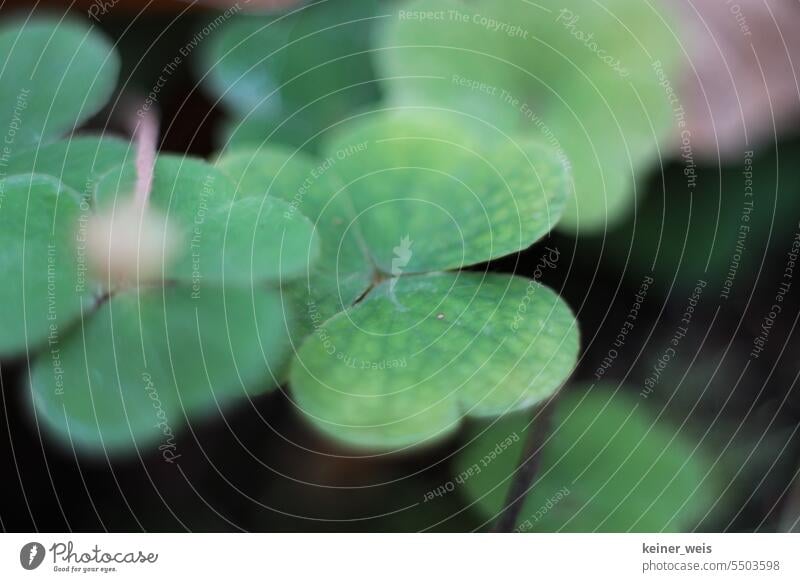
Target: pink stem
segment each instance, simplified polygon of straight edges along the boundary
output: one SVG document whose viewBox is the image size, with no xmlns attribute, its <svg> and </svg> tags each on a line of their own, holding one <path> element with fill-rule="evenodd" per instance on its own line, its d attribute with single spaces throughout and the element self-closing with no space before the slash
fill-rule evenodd
<svg viewBox="0 0 800 582">
<path fill-rule="evenodd" d="M 136 143 L 136 182 L 134 200 L 137 207 L 143 211 L 147 206 L 152 186 L 158 140 L 159 126 L 156 114 L 149 110 L 138 115 L 138 120 L 132 127 L 133 139 Z"/>
</svg>

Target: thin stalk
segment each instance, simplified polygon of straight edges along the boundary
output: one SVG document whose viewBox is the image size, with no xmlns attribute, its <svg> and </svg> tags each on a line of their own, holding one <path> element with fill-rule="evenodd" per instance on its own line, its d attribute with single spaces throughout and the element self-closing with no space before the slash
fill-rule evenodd
<svg viewBox="0 0 800 582">
<path fill-rule="evenodd" d="M 158 139 L 159 128 L 158 117 L 153 111 L 149 110 L 137 116 L 137 120 L 130 123 L 133 140 L 136 144 L 136 181 L 134 199 L 137 208 L 143 212 L 147 207 L 152 186 Z"/>
<path fill-rule="evenodd" d="M 512 481 L 503 509 L 497 518 L 492 530 L 497 533 L 507 533 L 514 532 L 527 495 L 532 488 L 537 476 L 540 465 L 545 443 L 551 430 L 557 395 L 555 395 L 534 410 L 532 426 L 529 431 L 524 447 L 522 458 Z"/>
</svg>

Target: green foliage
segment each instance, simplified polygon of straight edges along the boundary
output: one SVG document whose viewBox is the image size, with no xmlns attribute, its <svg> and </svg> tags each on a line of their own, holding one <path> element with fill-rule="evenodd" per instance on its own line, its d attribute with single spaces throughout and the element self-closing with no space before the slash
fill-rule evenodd
<svg viewBox="0 0 800 582">
<path fill-rule="evenodd" d="M 235 399 L 257 395 L 291 377 L 293 396 L 307 419 L 337 440 L 358 447 L 389 451 L 424 444 L 451 432 L 465 416 L 492 417 L 532 406 L 554 393 L 574 368 L 579 346 L 575 317 L 557 295 L 536 282 L 509 276 L 454 271 L 521 251 L 547 235 L 560 218 L 569 199 L 569 174 L 562 158 L 539 140 L 516 139 L 464 114 L 418 110 L 375 111 L 341 122 L 352 96 L 325 93 L 334 85 L 373 75 L 358 66 L 366 56 L 348 58 L 361 44 L 350 26 L 365 25 L 375 12 L 355 3 L 323 4 L 273 22 L 280 62 L 252 61 L 254 49 L 234 50 L 233 69 L 219 68 L 217 81 L 226 85 L 238 74 L 245 85 L 232 87 L 231 104 L 252 109 L 263 119 L 284 119 L 295 106 L 309 114 L 296 117 L 326 137 L 321 159 L 274 147 L 229 151 L 212 166 L 200 160 L 174 155 L 157 156 L 147 210 L 154 229 L 125 231 L 124 267 L 135 280 L 105 272 L 87 271 L 86 228 L 109 228 L 107 246 L 117 250 L 115 212 L 126 222 L 138 174 L 127 142 L 105 137 L 81 137 L 14 152 L 7 167 L 18 176 L 3 180 L 3 269 L 15 275 L 0 298 L 14 308 L 3 317 L 0 354 L 41 351 L 31 364 L 31 389 L 36 417 L 65 442 L 89 450 L 123 450 L 173 442 L 175 431 L 190 419 L 200 418 Z M 274 74 L 280 81 L 281 110 L 248 101 L 254 94 L 263 95 Z M 306 109 L 299 101 L 317 96 L 326 107 Z M 160 253 L 160 276 L 152 274 L 152 253 Z M 322 50 L 310 55 L 306 39 L 316 38 Z M 312 66 L 320 58 L 333 60 L 337 67 Z M 301 80 L 295 68 L 318 72 Z M 217 39 L 218 49 L 239 33 Z M 326 132 L 327 123 L 337 122 L 336 132 Z M 295 138 L 309 128 L 292 128 Z"/>
<path fill-rule="evenodd" d="M 578 339 L 573 314 L 553 292 L 538 284 L 515 277 L 467 273 L 400 277 L 383 282 L 372 290 L 362 303 L 327 322 L 305 342 L 294 363 L 291 382 L 297 404 L 325 433 L 356 446 L 383 449 L 398 449 L 432 441 L 454 430 L 464 416 L 491 417 L 530 407 L 553 394 L 571 372 L 577 359 Z"/>
<path fill-rule="evenodd" d="M 172 155 L 162 155 L 156 162 L 150 206 L 165 215 L 169 231 L 177 237 L 175 257 L 167 264 L 164 275 L 167 280 L 193 283 L 200 280 L 208 283 L 250 285 L 265 281 L 281 281 L 304 274 L 309 264 L 315 261 L 319 252 L 319 245 L 309 220 L 297 213 L 290 213 L 289 205 L 278 199 L 237 196 L 235 185 L 222 172 L 200 160 Z M 94 196 L 98 208 L 112 208 L 121 201 L 129 198 L 136 180 L 135 164 L 128 164 L 106 174 L 97 185 Z"/>
<path fill-rule="evenodd" d="M 7 356 L 34 351 L 46 343 L 53 325 L 67 326 L 80 315 L 82 306 L 89 297 L 89 287 L 80 286 L 75 232 L 82 214 L 80 196 L 54 178 L 42 175 L 19 175 L 0 181 L 0 270 L 3 274 L 4 284 L 0 286 L 0 303 L 2 307 L 2 324 L 0 328 L 0 356 Z"/>
<path fill-rule="evenodd" d="M 269 375 L 287 355 L 283 309 L 278 293 L 263 290 L 256 293 L 242 288 L 205 288 L 196 296 L 190 287 L 176 287 L 132 290 L 118 293 L 83 321 L 80 329 L 51 345 L 49 353 L 36 360 L 31 371 L 31 384 L 37 419 L 67 443 L 92 450 L 112 452 L 175 442 L 174 433 L 190 418 L 200 418 L 238 399 L 255 396 L 276 385 Z"/>
<path fill-rule="evenodd" d="M 470 113 L 505 130 L 545 139 L 572 163 L 576 195 L 560 227 L 570 230 L 600 231 L 621 218 L 633 204 L 634 181 L 657 155 L 659 144 L 672 128 L 671 108 L 657 71 L 669 69 L 680 48 L 667 24 L 651 3 L 633 3 L 622 0 L 541 2 L 480 0 L 468 3 L 457 0 L 416 0 L 399 4 L 383 25 L 375 53 L 381 78 L 386 79 L 389 104 L 442 107 Z"/>
<path fill-rule="evenodd" d="M 377 14 L 376 3 L 357 0 L 319 1 L 281 16 L 257 17 L 251 15 L 231 20 L 211 39 L 201 58 L 202 76 L 211 93 L 222 101 L 232 116 L 225 142 L 233 146 L 259 145 L 268 139 L 302 147 L 331 124 L 345 117 L 352 110 L 375 100 L 377 93 L 369 52 L 370 27 Z"/>
<path fill-rule="evenodd" d="M 15 147 L 22 147 L 57 137 L 77 126 L 100 110 L 112 94 L 116 84 L 119 67 L 119 59 L 111 44 L 93 28 L 68 20 L 35 19 L 26 21 L 18 21 L 0 28 L 0 54 L 4 55 L 4 63 L 0 71 L 0 128 L 9 132 Z"/>
<path fill-rule="evenodd" d="M 348 185 L 355 218 L 372 262 L 379 271 L 392 275 L 393 248 L 405 237 L 420 241 L 402 272 L 408 274 L 460 268 L 510 254 L 528 247 L 549 232 L 559 220 L 569 197 L 569 174 L 551 150 L 537 142 L 514 140 L 500 134 L 482 135 L 483 124 L 463 115 L 414 110 L 369 113 L 345 124 L 326 141 L 325 152 L 329 158 L 339 160 L 335 169 Z"/>
<path fill-rule="evenodd" d="M 634 397 L 606 386 L 565 393 L 559 398 L 552 430 L 545 445 L 537 478 L 526 498 L 518 524 L 519 531 L 618 532 L 687 531 L 700 523 L 716 499 L 718 489 L 709 475 L 711 470 L 702 450 L 692 446 L 684 434 L 653 417 Z M 530 426 L 529 418 L 517 415 L 472 429 L 470 442 L 458 457 L 454 470 L 463 480 L 465 493 L 489 517 L 496 515 L 505 504 L 508 489 L 521 459 L 523 445 Z"/>
<path fill-rule="evenodd" d="M 17 152 L 10 158 L 5 168 L 7 175 L 31 173 L 44 174 L 55 177 L 66 186 L 84 195 L 92 195 L 97 179 L 111 170 L 133 159 L 134 153 L 131 143 L 118 138 L 107 136 L 93 136 L 76 136 L 71 138 L 36 146 Z"/>
<path fill-rule="evenodd" d="M 444 274 L 439 271 L 466 267 L 527 248 L 547 233 L 557 221 L 568 197 L 568 175 L 557 156 L 539 144 L 513 141 L 500 135 L 487 140 L 462 116 L 433 116 L 422 112 L 373 112 L 344 125 L 325 145 L 326 157 L 321 161 L 270 149 L 226 154 L 217 162 L 247 194 L 266 192 L 294 202 L 318 227 L 324 258 L 305 281 L 285 290 L 298 310 L 294 336 L 302 339 L 291 372 L 291 389 L 299 409 L 324 432 L 351 446 L 392 451 L 425 443 L 451 432 L 464 416 L 493 416 L 534 405 L 554 392 L 568 376 L 577 360 L 578 340 L 574 316 L 557 296 L 539 284 L 514 277 L 463 273 Z"/>
</svg>

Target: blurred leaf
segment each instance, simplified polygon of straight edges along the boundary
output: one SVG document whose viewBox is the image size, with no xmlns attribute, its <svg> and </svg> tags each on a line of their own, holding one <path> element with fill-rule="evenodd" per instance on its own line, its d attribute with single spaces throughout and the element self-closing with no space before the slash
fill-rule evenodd
<svg viewBox="0 0 800 582">
<path fill-rule="evenodd" d="M 255 294 L 249 290 L 230 288 L 205 288 L 197 297 L 185 286 L 134 291 L 117 294 L 83 321 L 80 330 L 61 340 L 52 354 L 36 360 L 31 371 L 31 386 L 36 419 L 63 441 L 84 449 L 113 452 L 157 445 L 180 452 L 180 438 L 174 435 L 189 417 L 196 418 L 213 414 L 233 400 L 256 396 L 275 385 L 269 381 L 271 371 L 287 353 L 288 345 L 283 322 L 285 309 L 276 293 L 262 290 Z"/>
<path fill-rule="evenodd" d="M 55 177 L 65 185 L 80 193 L 91 196 L 96 180 L 109 171 L 133 159 L 135 150 L 130 143 L 116 137 L 91 135 L 73 137 L 55 142 L 36 146 L 18 153 L 11 157 L 5 169 L 7 175 L 30 173 L 46 174 Z"/>
<path fill-rule="evenodd" d="M 152 188 L 149 200 L 150 205 L 188 227 L 193 224 L 199 214 L 227 207 L 235 200 L 235 186 L 222 172 L 200 159 L 169 154 L 158 156 L 155 166 Z M 107 173 L 98 181 L 94 193 L 94 206 L 100 210 L 108 210 L 123 200 L 127 200 L 133 195 L 136 178 L 136 169 L 134 164 L 126 164 Z"/>
<path fill-rule="evenodd" d="M 292 213 L 301 213 L 309 218 L 317 232 L 321 245 L 321 254 L 305 278 L 301 277 L 288 289 L 290 297 L 298 303 L 295 314 L 299 328 L 296 335 L 298 343 L 313 330 L 314 325 L 307 306 L 315 305 L 315 318 L 320 317 L 324 320 L 349 307 L 368 289 L 372 278 L 372 269 L 361 247 L 357 226 L 352 225 L 354 215 L 350 200 L 327 160 L 317 160 L 304 154 L 273 147 L 256 150 L 231 151 L 218 159 L 217 166 L 236 183 L 237 197 L 276 198 L 288 203 Z"/>
<path fill-rule="evenodd" d="M 250 285 L 265 281 L 280 281 L 303 275 L 319 255 L 319 244 L 311 223 L 300 213 L 292 212 L 288 204 L 276 198 L 237 197 L 234 183 L 216 168 L 198 160 L 174 156 L 160 156 L 156 163 L 153 188 L 150 197 L 152 207 L 164 213 L 171 230 L 179 239 L 178 247 L 166 267 L 165 278 L 198 285 L 202 283 Z M 106 174 L 97 185 L 96 196 L 100 208 L 129 199 L 132 195 L 136 178 L 135 164 L 128 164 Z"/>
<path fill-rule="evenodd" d="M 658 155 L 658 145 L 672 128 L 671 108 L 657 72 L 670 71 L 680 49 L 667 24 L 651 4 L 612 0 L 588 3 L 578 0 L 537 2 L 480 0 L 467 3 L 456 0 L 417 0 L 401 3 L 386 24 L 375 54 L 382 77 L 386 79 L 391 104 L 450 108 L 473 115 L 503 129 L 543 139 L 570 160 L 574 172 L 575 194 L 559 227 L 571 231 L 601 231 L 620 220 L 632 206 L 635 182 Z"/>
<path fill-rule="evenodd" d="M 202 57 L 203 74 L 210 91 L 224 103 L 233 115 L 234 125 L 242 123 L 243 129 L 235 131 L 237 145 L 260 145 L 267 139 L 302 146 L 315 135 L 361 106 L 376 100 L 377 91 L 368 50 L 372 22 L 377 16 L 376 3 L 357 0 L 326 0 L 303 7 L 285 15 L 258 18 L 250 16 L 230 20 L 212 39 Z"/>
<path fill-rule="evenodd" d="M 201 264 L 200 277 L 205 280 L 225 284 L 251 285 L 266 281 L 284 282 L 305 275 L 318 258 L 320 245 L 311 223 L 302 214 L 290 212 L 289 206 L 280 200 L 269 198 L 261 200 L 250 198 L 234 202 L 228 209 L 221 209 L 209 214 L 204 224 L 194 229 L 188 246 L 184 245 L 183 252 L 174 260 L 169 271 L 171 276 L 179 280 L 188 281 L 195 277 L 194 270 Z"/>
<path fill-rule="evenodd" d="M 453 431 L 464 416 L 481 417 L 494 416 L 529 407 L 550 396 L 565 380 L 577 362 L 578 334 L 573 314 L 554 292 L 534 282 L 509 276 L 462 273 L 403 277 L 382 282 L 360 304 L 320 326 L 304 343 L 293 364 L 291 380 L 295 402 L 312 423 L 327 434 L 358 447 L 393 450 L 431 442 Z"/>
<path fill-rule="evenodd" d="M 119 59 L 112 45 L 93 28 L 74 21 L 37 18 L 26 22 L 18 21 L 0 28 L 0 54 L 6 55 L 0 73 L 0 125 L 7 131 L 6 138 L 12 140 L 15 146 L 21 147 L 63 134 L 77 126 L 99 111 L 105 104 L 114 90 L 119 69 Z"/>
<path fill-rule="evenodd" d="M 0 303 L 3 307 L 0 322 L 0 357 L 24 354 L 65 332 L 81 312 L 82 303 L 89 297 L 90 288 L 82 278 L 76 239 L 79 219 L 87 214 L 81 208 L 81 196 L 52 177 L 40 175 L 19 175 L 0 181 L 0 270 L 3 274 L 4 283 L 0 287 Z"/>
<path fill-rule="evenodd" d="M 546 443 L 537 478 L 525 501 L 518 525 L 519 531 L 618 532 L 689 531 L 698 524 L 716 499 L 716 487 L 706 475 L 710 468 L 700 449 L 695 448 L 685 436 L 647 413 L 641 402 L 623 393 L 604 388 L 594 388 L 565 394 L 559 398 L 553 430 Z M 507 491 L 518 467 L 530 420 L 520 415 L 472 429 L 470 442 L 457 459 L 454 471 L 462 478 L 465 492 L 489 518 L 495 516 L 505 504 Z"/>
</svg>

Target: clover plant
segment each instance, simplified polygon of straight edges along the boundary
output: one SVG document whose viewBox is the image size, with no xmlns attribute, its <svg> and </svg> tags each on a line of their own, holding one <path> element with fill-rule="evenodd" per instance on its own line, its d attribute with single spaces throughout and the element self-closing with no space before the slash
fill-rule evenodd
<svg viewBox="0 0 800 582">
<path fill-rule="evenodd" d="M 283 366 L 289 355 L 279 283 L 303 272 L 317 256 L 319 244 L 311 224 L 300 214 L 288 216 L 288 205 L 277 199 L 253 200 L 238 196 L 234 186 L 222 173 L 200 160 L 168 155 L 157 157 L 147 203 L 166 217 L 165 231 L 175 236 L 175 247 L 168 258 L 166 240 L 154 241 L 166 260 L 153 278 L 141 278 L 149 230 L 132 231 L 133 264 L 129 265 L 130 281 L 101 277 L 103 270 L 92 269 L 92 235 L 97 239 L 96 217 L 123 211 L 133 194 L 136 174 L 132 145 L 116 138 L 85 136 L 32 146 L 27 139 L 5 150 L 0 213 L 3 271 L 8 281 L 2 288 L 3 324 L 0 328 L 0 356 L 26 355 L 31 361 L 29 376 L 36 419 L 66 442 L 80 448 L 114 450 L 152 444 L 178 428 L 185 415 L 199 415 L 237 396 L 257 394 L 273 385 L 269 370 Z M 99 97 L 93 87 L 114 84 L 116 58 L 110 44 L 88 28 L 43 20 L 4 29 L 0 39 L 43 39 L 41 53 L 50 42 L 61 53 L 78 54 L 83 43 L 93 47 L 85 69 L 62 68 L 54 83 L 54 70 L 41 82 L 29 51 L 40 47 L 34 42 L 10 50 L 3 78 L 4 96 L 17 87 L 30 85 L 31 103 L 20 116 L 19 126 L 46 129 L 36 134 L 36 140 L 57 139 L 58 133 L 47 108 L 33 106 L 48 92 L 56 104 L 67 91 L 70 103 L 92 102 L 93 111 L 110 95 L 106 88 Z M 57 128 L 73 128 L 87 116 L 82 108 L 68 118 L 62 110 Z M 118 233 L 111 230 L 105 243 L 111 263 Z M 125 225 L 137 216 L 121 214 L 116 230 L 131 235 Z"/>
<path fill-rule="evenodd" d="M 530 407 L 550 396 L 565 381 L 577 359 L 578 335 L 573 315 L 560 297 L 537 282 L 510 275 L 458 270 L 525 249 L 548 233 L 560 218 L 569 195 L 569 173 L 553 151 L 537 142 L 515 140 L 500 132 L 488 132 L 483 124 L 459 113 L 414 109 L 370 111 L 341 124 L 326 138 L 321 161 L 268 146 L 257 151 L 226 152 L 217 162 L 246 192 L 268 191 L 285 197 L 314 222 L 323 245 L 322 258 L 305 282 L 287 290 L 296 311 L 294 356 L 290 376 L 291 394 L 299 410 L 315 425 L 341 442 L 372 449 L 395 450 L 432 441 L 455 430 L 465 416 L 488 417 Z"/>
<path fill-rule="evenodd" d="M 581 386 L 560 396 L 550 436 L 543 445 L 544 451 L 537 478 L 526 497 L 516 531 L 615 532 L 687 531 L 700 525 L 710 512 L 721 488 L 712 477 L 704 450 L 691 444 L 683 433 L 647 411 L 641 401 L 610 385 Z M 462 491 L 488 519 L 498 513 L 506 501 L 506 493 L 517 469 L 525 439 L 535 420 L 518 414 L 501 420 L 471 427 L 469 443 L 459 454 L 454 465 L 454 482 L 463 483 Z"/>
<path fill-rule="evenodd" d="M 289 393 L 303 417 L 336 440 L 355 447 L 392 451 L 426 443 L 453 432 L 464 417 L 494 417 L 533 406 L 552 395 L 564 382 L 577 361 L 578 334 L 573 314 L 557 294 L 533 280 L 468 268 L 527 248 L 548 234 L 560 218 L 569 197 L 569 171 L 555 151 L 537 140 L 517 139 L 463 114 L 428 108 L 380 109 L 351 118 L 325 132 L 321 158 L 267 144 L 255 150 L 228 150 L 211 165 L 199 159 L 156 152 L 157 124 L 143 111 L 131 122 L 133 141 L 101 135 L 59 137 L 87 119 L 85 107 L 53 126 L 48 109 L 31 106 L 22 117 L 27 128 L 45 128 L 5 155 L 1 184 L 2 267 L 10 282 L 2 288 L 3 314 L 0 356 L 27 356 L 34 418 L 70 447 L 83 450 L 119 451 L 164 445 L 184 423 L 201 420 L 229 403 L 257 396 L 289 380 Z M 29 83 L 32 98 L 49 90 L 56 103 L 62 91 L 96 111 L 108 100 L 116 75 L 114 49 L 91 28 L 39 21 L 3 30 L 2 39 L 23 37 L 27 26 L 74 54 L 68 43 L 91 43 L 96 83 L 87 82 L 91 71 L 59 70 L 58 81 L 38 79 L 27 51 L 10 50 L 2 86 L 14 88 Z"/>
<path fill-rule="evenodd" d="M 682 115 L 670 78 L 682 51 L 665 13 L 651 3 L 633 3 L 622 0 L 541 2 L 480 0 L 413 0 L 394 3 L 333 2 L 329 0 L 312 4 L 275 19 L 233 19 L 218 34 L 203 58 L 203 74 L 212 93 L 227 105 L 238 128 L 229 136 L 233 144 L 258 144 L 271 139 L 304 146 L 330 125 L 367 106 L 371 108 L 376 84 L 389 105 L 441 107 L 472 114 L 508 132 L 522 133 L 547 143 L 574 167 L 574 192 L 559 228 L 569 231 L 598 232 L 619 222 L 634 205 L 634 194 L 643 174 L 659 157 L 671 155 L 672 141 Z M 289 34 L 293 22 L 302 33 Z"/>
</svg>

